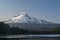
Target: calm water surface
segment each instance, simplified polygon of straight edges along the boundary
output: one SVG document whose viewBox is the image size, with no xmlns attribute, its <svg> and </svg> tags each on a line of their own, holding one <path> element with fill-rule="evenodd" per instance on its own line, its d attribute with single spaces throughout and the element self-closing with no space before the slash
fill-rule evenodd
<svg viewBox="0 0 60 40">
<path fill-rule="evenodd" d="M 4 39 L 0 39 L 1 40 L 60 40 L 60 38 L 50 38 L 44 37 L 46 38 L 40 37 L 42 38 L 28 38 L 30 39 L 26 38 L 25 39 L 17 38 L 9 38 L 7 39 L 8 38 Z"/>
<path fill-rule="evenodd" d="M 4 37 L 2 36 L 0 39 L 0 40 L 60 40 L 60 35 L 10 35 L 10 36 L 4 36 Z M 3 37 L 3 38 L 2 37 Z"/>
</svg>

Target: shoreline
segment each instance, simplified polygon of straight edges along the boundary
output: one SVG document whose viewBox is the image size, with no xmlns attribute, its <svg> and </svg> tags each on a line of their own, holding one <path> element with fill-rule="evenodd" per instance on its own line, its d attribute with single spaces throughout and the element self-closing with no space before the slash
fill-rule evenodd
<svg viewBox="0 0 60 40">
<path fill-rule="evenodd" d="M 53 37 L 51 38 L 56 37 L 60 37 L 60 33 L 59 36 L 57 33 L 56 35 L 54 34 L 55 35 L 50 34 L 48 35 L 14 35 L 2 36 L 1 34 L 0 38 L 37 38 L 41 37 L 39 38 L 44 37 Z"/>
</svg>

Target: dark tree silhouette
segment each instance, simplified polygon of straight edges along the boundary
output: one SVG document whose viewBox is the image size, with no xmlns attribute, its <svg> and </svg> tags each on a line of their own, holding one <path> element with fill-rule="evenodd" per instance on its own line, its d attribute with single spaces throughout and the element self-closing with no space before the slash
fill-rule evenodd
<svg viewBox="0 0 60 40">
<path fill-rule="evenodd" d="M 5 22 L 0 22 L 0 34 L 9 34 L 9 27 L 10 29 L 9 25 L 4 23 Z"/>
</svg>

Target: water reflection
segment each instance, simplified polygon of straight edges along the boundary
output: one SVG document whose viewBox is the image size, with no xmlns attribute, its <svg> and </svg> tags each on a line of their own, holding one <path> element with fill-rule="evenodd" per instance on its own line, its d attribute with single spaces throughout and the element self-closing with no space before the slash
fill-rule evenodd
<svg viewBox="0 0 60 40">
<path fill-rule="evenodd" d="M 56 38 L 49 37 L 51 38 L 43 37 L 45 38 L 42 37 L 40 38 L 29 38 L 31 39 L 27 38 L 5 38 L 7 39 L 0 38 L 0 40 L 60 40 L 60 36 L 59 38 L 54 37 Z"/>
</svg>

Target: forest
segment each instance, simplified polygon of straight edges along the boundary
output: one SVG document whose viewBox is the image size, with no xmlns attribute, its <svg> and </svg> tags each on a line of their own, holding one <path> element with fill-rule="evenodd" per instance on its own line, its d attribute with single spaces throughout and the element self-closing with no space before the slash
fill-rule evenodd
<svg viewBox="0 0 60 40">
<path fill-rule="evenodd" d="M 3 22 L 0 22 L 0 35 L 17 35 L 22 34 L 20 35 L 25 34 L 25 35 L 30 34 L 60 34 L 60 27 L 57 27 L 52 30 L 47 31 L 49 30 L 46 31 L 44 30 L 40 31 L 42 30 L 36 31 L 38 30 L 33 30 L 31 31 L 26 29 L 15 27 L 11 27 L 7 24 Z"/>
</svg>

